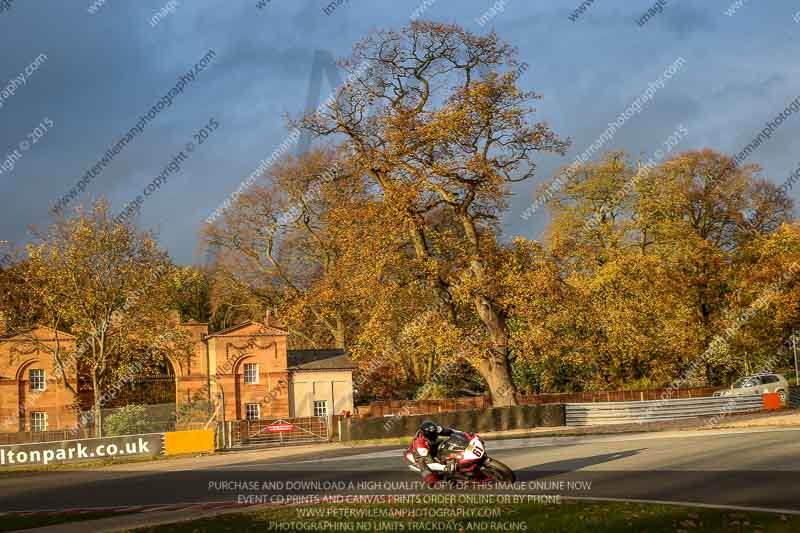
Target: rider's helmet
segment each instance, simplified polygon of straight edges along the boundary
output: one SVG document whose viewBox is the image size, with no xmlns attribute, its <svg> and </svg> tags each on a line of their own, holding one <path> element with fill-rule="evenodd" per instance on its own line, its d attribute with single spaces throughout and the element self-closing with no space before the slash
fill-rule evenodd
<svg viewBox="0 0 800 533">
<path fill-rule="evenodd" d="M 429 420 L 425 420 L 420 426 L 418 431 L 430 442 L 435 442 L 439 436 L 441 431 L 441 427 L 434 422 Z"/>
</svg>

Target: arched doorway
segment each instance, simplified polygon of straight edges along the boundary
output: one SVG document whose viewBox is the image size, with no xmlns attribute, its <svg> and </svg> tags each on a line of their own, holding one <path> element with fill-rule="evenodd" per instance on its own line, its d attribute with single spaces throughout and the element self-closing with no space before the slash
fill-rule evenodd
<svg viewBox="0 0 800 533">
<path fill-rule="evenodd" d="M 130 380 L 122 387 L 114 399 L 113 404 L 107 407 L 119 407 L 132 404 L 151 405 L 172 404 L 174 407 L 176 400 L 176 378 L 173 365 L 168 359 L 147 372 L 139 374 Z"/>
<path fill-rule="evenodd" d="M 32 369 L 43 366 L 42 361 L 38 358 L 32 358 L 22 363 L 17 370 L 16 375 L 16 380 L 18 384 L 18 402 L 16 414 L 18 418 L 18 431 L 25 431 L 32 429 L 28 422 L 30 413 L 34 411 L 35 406 L 38 402 L 38 395 L 42 394 L 33 391 L 37 388 L 31 386 L 29 373 Z"/>
<path fill-rule="evenodd" d="M 256 402 L 248 402 L 251 395 L 245 394 L 245 388 L 246 384 L 245 377 L 245 366 L 256 361 L 254 355 L 250 353 L 245 353 L 239 357 L 233 366 L 232 374 L 234 389 L 234 394 L 233 403 L 235 411 L 235 419 L 240 420 L 251 418 L 261 418 L 260 412 L 254 415 L 252 413 L 248 414 L 246 411 L 248 403 L 253 403 L 255 405 L 260 405 Z M 258 382 L 256 377 L 256 384 Z"/>
</svg>

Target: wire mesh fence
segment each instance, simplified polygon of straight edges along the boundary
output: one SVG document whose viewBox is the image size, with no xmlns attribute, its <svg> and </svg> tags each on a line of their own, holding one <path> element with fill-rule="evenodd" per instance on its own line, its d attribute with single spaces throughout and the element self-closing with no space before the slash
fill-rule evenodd
<svg viewBox="0 0 800 533">
<path fill-rule="evenodd" d="M 0 445 L 7 445 L 33 443 L 51 442 L 58 441 L 90 438 L 94 436 L 92 430 L 85 428 L 73 428 L 67 429 L 39 432 L 29 431 L 6 433 L 0 433 Z"/>
</svg>

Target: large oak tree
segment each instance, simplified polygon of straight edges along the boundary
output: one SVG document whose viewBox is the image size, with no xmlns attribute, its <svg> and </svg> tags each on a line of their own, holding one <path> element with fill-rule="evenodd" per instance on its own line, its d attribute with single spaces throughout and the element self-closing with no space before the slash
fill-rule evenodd
<svg viewBox="0 0 800 533">
<path fill-rule="evenodd" d="M 486 347 L 470 359 L 485 380 L 495 405 L 516 404 L 515 391 L 510 372 L 508 318 L 499 302 L 497 275 L 492 269 L 497 246 L 497 222 L 505 207 L 511 184 L 532 177 L 537 166 L 533 158 L 538 152 L 563 153 L 567 143 L 556 136 L 544 122 L 531 123 L 531 102 L 541 97 L 517 87 L 515 50 L 492 34 L 479 37 L 455 25 L 416 21 L 399 31 L 377 31 L 355 46 L 353 57 L 341 63 L 351 76 L 327 108 L 302 119 L 299 124 L 317 135 L 328 136 L 341 142 L 350 153 L 355 166 L 381 188 L 384 206 L 408 227 L 408 239 L 413 245 L 416 259 L 425 265 L 429 289 L 438 297 L 440 319 L 469 333 L 478 324 L 483 332 Z M 450 219 L 448 240 L 438 239 L 430 215 L 445 212 Z M 447 243 L 443 249 L 432 245 L 436 241 Z"/>
<path fill-rule="evenodd" d="M 92 392 L 92 408 L 96 433 L 102 434 L 102 397 L 108 387 L 120 380 L 131 381 L 139 375 L 164 363 L 169 356 L 185 361 L 192 354 L 189 336 L 167 318 L 167 310 L 175 304 L 178 273 L 165 252 L 159 249 L 152 234 L 138 230 L 132 222 L 116 222 L 106 201 L 97 201 L 86 209 L 78 209 L 74 217 L 59 217 L 27 247 L 29 257 L 19 275 L 24 279 L 24 289 L 40 307 L 38 322 L 53 329 L 66 331 L 75 337 L 75 351 L 44 346 L 50 351 L 62 381 L 78 401 L 79 391 L 72 385 L 76 371 L 79 383 L 88 382 Z"/>
</svg>

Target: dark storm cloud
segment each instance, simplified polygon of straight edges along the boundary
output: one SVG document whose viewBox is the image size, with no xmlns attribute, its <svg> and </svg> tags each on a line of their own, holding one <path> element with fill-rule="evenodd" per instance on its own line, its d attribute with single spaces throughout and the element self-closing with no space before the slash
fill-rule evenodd
<svg viewBox="0 0 800 533">
<path fill-rule="evenodd" d="M 664 12 L 659 16 L 664 18 L 660 22 L 666 30 L 673 33 L 679 38 L 686 38 L 691 34 L 699 32 L 709 32 L 715 30 L 721 24 L 727 22 L 719 18 L 717 11 L 709 10 L 708 6 L 702 7 L 684 2 L 673 0 L 664 8 Z M 649 23 L 647 29 L 650 30 Z"/>
<path fill-rule="evenodd" d="M 167 5 L 167 0 L 132 2 L 107 0 L 91 15 L 84 2 L 51 1 L 16 3 L 0 16 L 0 89 L 40 53 L 47 53 L 47 61 L 0 109 L 0 161 L 44 116 L 54 120 L 54 128 L 19 160 L 13 172 L 0 174 L 4 208 L 0 213 L 0 238 L 24 244 L 26 225 L 47 223 L 49 208 L 184 72 L 210 48 L 219 53 L 214 62 L 180 98 L 153 121 L 146 131 L 118 155 L 86 192 L 109 197 L 116 209 L 132 199 L 159 173 L 196 129 L 214 117 L 221 128 L 143 207 L 139 220 L 143 226 L 158 229 L 162 242 L 179 261 L 193 261 L 200 224 L 286 137 L 284 114 L 296 116 L 305 108 L 312 60 L 317 49 L 342 57 L 373 28 L 399 28 L 421 2 L 346 2 L 326 16 L 324 0 L 274 1 L 259 10 L 253 1 L 231 3 L 179 0 L 154 28 L 149 19 Z M 560 134 L 574 139 L 567 157 L 542 156 L 536 180 L 516 186 L 505 223 L 508 232 L 538 237 L 547 219 L 544 210 L 526 221 L 519 216 L 531 203 L 536 186 L 551 179 L 560 165 L 569 165 L 660 72 L 677 57 L 686 57 L 687 67 L 660 90 L 642 112 L 624 125 L 603 149 L 625 148 L 633 155 L 649 153 L 681 122 L 690 132 L 678 149 L 710 147 L 730 153 L 740 150 L 775 112 L 795 96 L 798 25 L 791 19 L 797 9 L 791 2 L 747 3 L 731 17 L 723 14 L 729 3 L 668 2 L 663 11 L 640 28 L 634 21 L 648 5 L 608 0 L 597 2 L 574 24 L 566 16 L 579 3 L 554 5 L 511 0 L 481 28 L 475 21 L 496 2 L 488 0 L 436 0 L 422 17 L 458 23 L 477 33 L 493 28 L 514 46 L 530 67 L 519 79 L 522 87 L 544 93 L 535 120 L 545 120 Z M 796 165 L 790 141 L 800 132 L 800 121 L 790 121 L 752 156 L 775 182 L 782 182 Z M 324 79 L 321 99 L 332 89 Z"/>
</svg>

